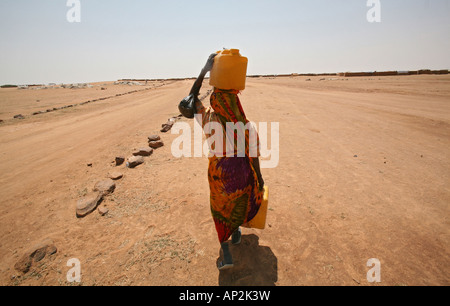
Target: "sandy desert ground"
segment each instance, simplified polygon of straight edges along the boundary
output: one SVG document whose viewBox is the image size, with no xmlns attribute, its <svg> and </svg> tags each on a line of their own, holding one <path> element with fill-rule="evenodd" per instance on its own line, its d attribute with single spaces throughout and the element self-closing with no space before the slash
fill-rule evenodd
<svg viewBox="0 0 450 306">
<path fill-rule="evenodd" d="M 270 188 L 270 200 L 266 230 L 244 229 L 242 244 L 231 248 L 235 262 L 235 269 L 218 273 L 216 263 L 221 254 L 209 208 L 209 192 L 207 178 L 207 158 L 174 158 L 171 153 L 171 143 L 178 135 L 159 131 L 168 118 L 179 115 L 177 104 L 189 91 L 193 80 L 153 82 L 145 86 L 115 85 L 111 82 L 99 83 L 84 89 L 0 89 L 0 176 L 0 285 L 75 285 L 67 281 L 68 259 L 77 258 L 81 264 L 81 285 L 212 285 L 450 285 L 450 75 L 422 75 L 417 76 L 367 77 L 346 78 L 318 77 L 250 78 L 240 97 L 248 117 L 255 122 L 280 122 L 280 158 L 278 168 L 262 170 L 265 181 Z M 100 204 L 110 210 L 104 217 L 95 211 L 83 218 L 77 218 L 75 212 L 77 201 L 91 192 L 96 182 L 105 178 L 114 170 L 123 171 L 124 177 L 116 182 L 116 190 Z M 114 165 L 115 156 L 129 157 L 135 149 L 147 145 L 147 135 L 159 134 L 166 145 L 145 158 L 145 163 L 133 169 Z M 32 247 L 47 239 L 52 240 L 58 251 L 34 263 L 26 274 L 17 271 L 14 266 Z M 378 258 L 381 264 L 381 283 L 368 283 L 366 275 L 370 268 L 366 265 L 369 258 Z M 35 112 L 103 97 L 111 98 L 33 116 Z M 26 119 L 11 119 L 16 114 L 23 114 Z M 211 88 L 205 83 L 202 94 Z M 180 119 L 192 125 L 192 120 Z"/>
</svg>

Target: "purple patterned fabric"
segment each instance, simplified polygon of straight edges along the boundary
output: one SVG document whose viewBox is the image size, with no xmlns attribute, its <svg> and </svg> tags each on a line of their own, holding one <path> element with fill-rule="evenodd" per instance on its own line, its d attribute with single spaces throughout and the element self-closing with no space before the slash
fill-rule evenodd
<svg viewBox="0 0 450 306">
<path fill-rule="evenodd" d="M 248 186 L 254 184 L 254 179 L 251 168 L 249 160 L 247 157 L 232 157 L 228 158 L 223 158 L 218 162 L 218 166 L 222 168 L 222 172 L 224 184 L 225 189 L 228 194 L 232 194 L 238 190 L 243 190 Z"/>
</svg>

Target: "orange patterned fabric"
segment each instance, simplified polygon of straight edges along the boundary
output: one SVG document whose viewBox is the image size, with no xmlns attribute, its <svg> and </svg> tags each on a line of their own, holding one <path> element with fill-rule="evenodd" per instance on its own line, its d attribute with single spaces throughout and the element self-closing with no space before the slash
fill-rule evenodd
<svg viewBox="0 0 450 306">
<path fill-rule="evenodd" d="M 218 157 L 214 155 L 209 158 L 208 177 L 210 189 L 210 204 L 212 216 L 217 230 L 218 238 L 221 243 L 227 241 L 233 232 L 243 224 L 254 218 L 258 211 L 262 201 L 263 193 L 260 189 L 259 183 L 256 172 L 252 164 L 253 157 L 249 156 L 249 148 L 252 144 L 249 141 L 249 133 L 247 129 L 245 132 L 245 154 L 242 158 L 237 156 L 238 151 L 236 145 L 234 148 L 234 157 L 229 157 L 224 154 L 224 157 Z M 237 91 L 215 89 L 210 100 L 211 108 L 198 107 L 198 111 L 202 116 L 202 128 L 206 123 L 214 121 L 222 125 L 225 138 L 226 122 L 241 122 L 246 125 L 248 122 L 237 95 Z M 258 142 L 255 145 L 259 147 Z"/>
</svg>

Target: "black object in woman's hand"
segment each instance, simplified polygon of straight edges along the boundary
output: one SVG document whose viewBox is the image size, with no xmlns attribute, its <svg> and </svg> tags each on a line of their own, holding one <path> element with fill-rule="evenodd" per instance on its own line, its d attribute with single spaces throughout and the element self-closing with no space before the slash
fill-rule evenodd
<svg viewBox="0 0 450 306">
<path fill-rule="evenodd" d="M 195 104 L 196 100 L 196 96 L 191 94 L 192 95 L 190 95 L 186 97 L 180 102 L 178 107 L 181 114 L 185 117 L 190 119 L 194 118 L 194 116 L 196 112 Z"/>
</svg>

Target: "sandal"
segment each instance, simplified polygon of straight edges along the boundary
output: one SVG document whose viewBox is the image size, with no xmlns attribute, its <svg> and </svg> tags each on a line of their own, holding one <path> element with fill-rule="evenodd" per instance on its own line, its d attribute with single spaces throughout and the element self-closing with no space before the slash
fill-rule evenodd
<svg viewBox="0 0 450 306">
<path fill-rule="evenodd" d="M 229 264 L 222 262 L 224 261 L 220 261 L 217 265 L 218 269 L 221 271 L 230 269 L 234 267 L 234 264 L 232 263 L 227 263 Z"/>
</svg>

